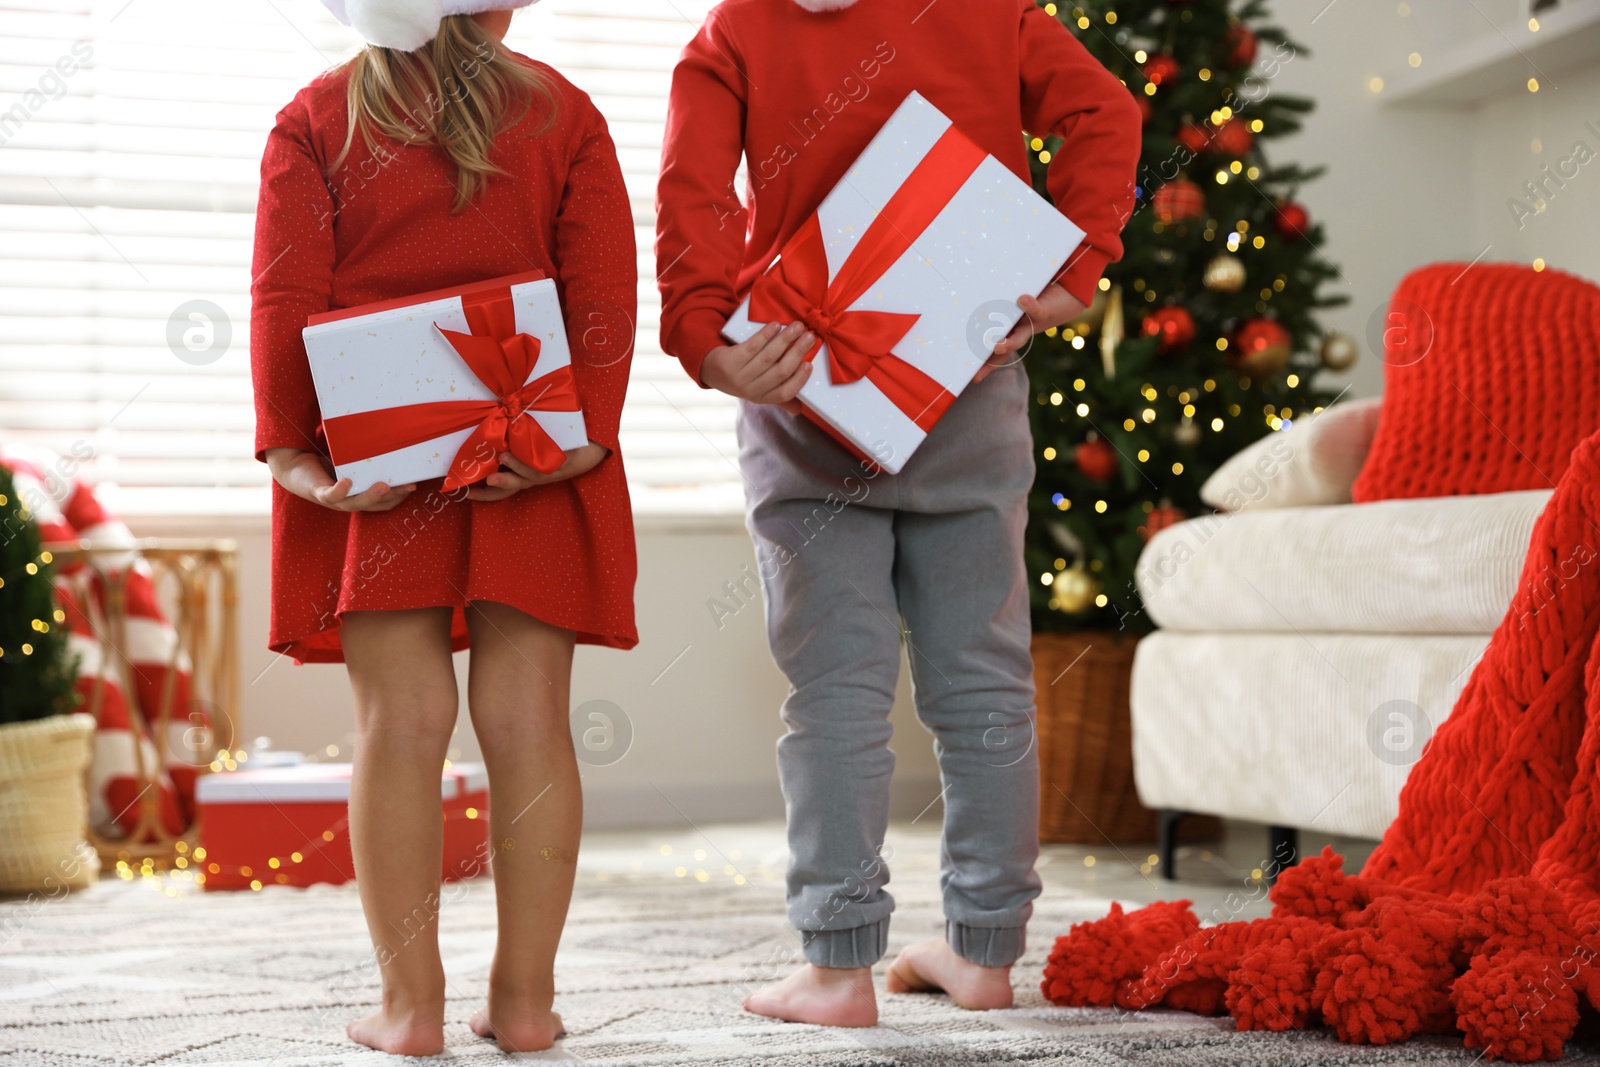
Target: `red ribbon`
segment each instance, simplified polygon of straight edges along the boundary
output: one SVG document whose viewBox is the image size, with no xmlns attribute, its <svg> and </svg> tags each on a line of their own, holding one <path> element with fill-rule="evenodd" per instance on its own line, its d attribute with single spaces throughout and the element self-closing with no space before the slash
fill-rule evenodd
<svg viewBox="0 0 1600 1067">
<path fill-rule="evenodd" d="M 803 322 L 818 338 L 805 358 L 810 359 L 826 344 L 831 382 L 843 385 L 866 378 L 925 431 L 930 430 L 955 398 L 940 383 L 890 351 L 916 324 L 920 314 L 848 310 L 909 249 L 981 163 L 987 154 L 953 126 L 948 128 L 868 226 L 830 283 L 822 231 L 814 213 L 785 245 L 777 262 L 752 285 L 749 316 L 757 322 Z"/>
<path fill-rule="evenodd" d="M 328 418 L 323 424 L 331 453 L 339 463 L 350 463 L 427 441 L 472 426 L 474 430 L 456 452 L 442 487 L 447 491 L 471 484 L 498 469 L 503 451 L 545 474 L 555 471 L 566 460 L 565 452 L 534 419 L 522 416 L 529 410 L 577 411 L 581 405 L 570 365 L 526 382 L 538 361 L 541 345 L 537 338 L 516 331 L 514 307 L 509 287 L 462 296 L 462 303 L 471 333 L 465 334 L 436 327 L 479 380 L 496 394 L 496 399 L 428 402 Z"/>
</svg>

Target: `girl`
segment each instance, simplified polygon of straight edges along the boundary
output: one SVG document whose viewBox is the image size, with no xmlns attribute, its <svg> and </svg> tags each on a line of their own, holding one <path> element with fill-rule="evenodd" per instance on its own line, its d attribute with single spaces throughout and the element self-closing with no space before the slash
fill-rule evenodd
<svg viewBox="0 0 1600 1067">
<path fill-rule="evenodd" d="M 878 1017 L 870 970 L 886 951 L 892 901 L 883 854 L 893 762 L 888 722 L 905 639 L 919 717 L 934 734 L 942 777 L 945 937 L 910 943 L 887 971 L 889 992 L 943 990 L 965 1008 L 1011 1007 L 1010 969 L 1021 956 L 1035 895 L 1039 780 L 1022 538 L 1034 468 L 1027 376 L 1015 360 L 1033 332 L 1064 324 L 1084 310 L 1107 263 L 1119 256 L 1140 146 L 1140 114 L 1132 96 L 1036 0 L 722 0 L 684 52 L 674 74 L 658 198 L 662 344 L 697 382 L 740 398 L 739 433 L 749 527 L 762 568 L 770 646 L 790 682 L 778 757 L 789 831 L 788 912 L 801 937 L 804 962 L 793 974 L 747 998 L 752 1013 L 811 1023 L 869 1027 Z M 898 475 L 864 469 L 816 427 L 786 410 L 808 378 L 812 337 L 804 323 L 774 324 L 740 345 L 725 344 L 718 332 L 743 295 L 911 90 L 917 90 L 1025 181 L 1029 174 L 1022 131 L 1064 137 L 1048 179 L 1054 201 L 1088 234 L 1054 284 L 1017 300 L 1026 315 Z M 748 164 L 747 202 L 736 196 L 734 177 L 742 157 Z M 807 541 L 816 516 L 826 517 L 827 536 Z"/>
<path fill-rule="evenodd" d="M 583 804 L 568 723 L 569 671 L 575 642 L 633 647 L 634 542 L 617 430 L 632 344 L 637 274 L 632 218 L 612 140 L 591 101 L 552 69 L 502 47 L 513 9 L 531 0 L 447 0 L 444 6 L 325 0 L 370 43 L 353 60 L 310 83 L 278 116 L 264 153 L 253 267 L 252 355 L 257 417 L 256 450 L 274 475 L 271 648 L 303 662 L 346 662 L 355 696 L 357 740 L 349 813 L 357 882 L 382 978 L 382 1007 L 347 1027 L 354 1041 L 395 1054 L 441 1053 L 446 985 L 437 939 L 441 854 L 440 775 L 459 708 L 451 652 L 472 646 L 467 701 L 491 780 L 489 832 L 500 927 L 486 1005 L 470 1026 L 508 1051 L 545 1049 L 563 1032 L 553 1002 L 553 963 L 572 888 Z M 331 476 L 301 333 L 308 315 L 538 269 L 558 282 L 590 442 L 547 476 L 504 454 L 500 470 L 464 492 L 444 494 L 438 481 L 350 492 L 351 483 Z"/>
</svg>

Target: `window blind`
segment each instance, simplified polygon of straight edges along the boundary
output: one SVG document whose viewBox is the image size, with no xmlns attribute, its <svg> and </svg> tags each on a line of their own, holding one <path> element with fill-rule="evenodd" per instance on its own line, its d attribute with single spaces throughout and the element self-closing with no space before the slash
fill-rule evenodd
<svg viewBox="0 0 1600 1067">
<path fill-rule="evenodd" d="M 0 435 L 69 454 L 112 506 L 131 514 L 253 512 L 267 507 L 265 467 L 254 460 L 248 345 L 250 247 L 260 153 L 276 112 L 309 79 L 350 55 L 359 41 L 315 0 L 25 0 L 0 6 Z M 591 95 L 610 123 L 629 190 L 639 247 L 640 297 L 635 359 L 621 434 L 637 511 L 647 514 L 721 515 L 741 507 L 730 399 L 697 388 L 658 346 L 659 309 L 652 253 L 654 193 L 671 67 L 713 0 L 612 0 L 602 8 L 583 0 L 545 0 L 516 18 L 507 44 L 553 65 Z"/>
</svg>

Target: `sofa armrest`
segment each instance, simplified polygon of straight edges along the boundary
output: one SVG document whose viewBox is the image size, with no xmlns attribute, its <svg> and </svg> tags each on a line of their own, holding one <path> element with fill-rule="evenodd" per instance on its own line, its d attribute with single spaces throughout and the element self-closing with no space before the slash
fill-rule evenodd
<svg viewBox="0 0 1600 1067">
<path fill-rule="evenodd" d="M 1328 505 L 1351 503 L 1351 488 L 1371 448 L 1382 398 L 1339 401 L 1321 412 L 1294 422 L 1290 429 L 1267 435 L 1224 462 L 1206 481 L 1199 492 L 1202 500 L 1211 507 L 1224 511 Z"/>
</svg>

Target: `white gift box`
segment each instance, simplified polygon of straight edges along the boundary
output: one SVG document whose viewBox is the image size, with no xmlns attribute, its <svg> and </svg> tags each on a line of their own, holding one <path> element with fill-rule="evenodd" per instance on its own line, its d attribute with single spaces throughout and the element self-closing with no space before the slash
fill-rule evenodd
<svg viewBox="0 0 1600 1067">
<path fill-rule="evenodd" d="M 987 155 L 909 248 L 848 310 L 911 313 L 921 318 L 890 351 L 957 396 L 1023 314 L 1015 302 L 1020 293 L 1039 293 L 1058 273 L 1085 234 L 997 159 Z M 921 95 L 912 91 L 816 210 L 831 281 L 874 219 L 953 123 Z M 899 472 L 927 432 L 866 378 L 839 385 L 833 383 L 826 344 L 814 357 L 812 375 L 798 395 L 808 410 L 885 470 Z M 723 334 L 736 343 L 755 335 L 765 323 L 752 321 L 748 296 L 724 326 Z"/>
<path fill-rule="evenodd" d="M 507 290 L 514 308 L 515 330 L 540 342 L 538 361 L 526 382 L 570 365 L 571 357 L 555 282 L 534 272 L 381 303 L 365 305 L 313 317 L 302 332 L 323 421 L 337 417 L 440 401 L 494 401 L 497 395 L 477 377 L 440 331 L 471 333 L 462 297 Z M 352 495 L 378 482 L 399 485 L 444 476 L 474 427 L 470 426 L 366 458 L 351 460 L 332 454 L 336 477 L 352 479 Z M 562 450 L 572 450 L 588 443 L 582 411 L 528 410 L 521 416 L 534 419 Z"/>
</svg>

